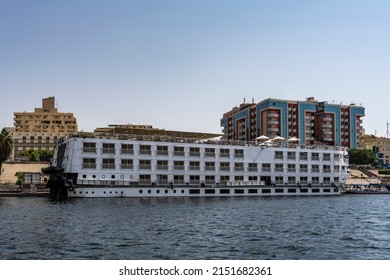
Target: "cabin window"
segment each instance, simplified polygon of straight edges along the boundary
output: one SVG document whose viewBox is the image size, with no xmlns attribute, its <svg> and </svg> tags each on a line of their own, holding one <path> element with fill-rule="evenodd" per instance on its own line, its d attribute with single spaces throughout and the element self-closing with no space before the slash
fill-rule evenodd
<svg viewBox="0 0 390 280">
<path fill-rule="evenodd" d="M 289 177 L 288 178 L 288 184 L 292 185 L 296 184 L 296 178 L 291 176 Z"/>
<path fill-rule="evenodd" d="M 230 180 L 230 176 L 220 176 L 220 184 L 225 185 L 227 185 Z"/>
<path fill-rule="evenodd" d="M 244 163 L 235 163 L 234 170 L 237 171 L 244 171 Z"/>
<path fill-rule="evenodd" d="M 227 158 L 231 157 L 230 156 L 230 152 L 229 149 L 220 149 L 220 157 Z"/>
<path fill-rule="evenodd" d="M 179 171 L 184 171 L 185 167 L 184 169 L 184 161 L 174 161 L 174 170 Z"/>
<path fill-rule="evenodd" d="M 190 170 L 197 171 L 201 170 L 200 169 L 200 162 L 190 161 L 189 164 Z"/>
<path fill-rule="evenodd" d="M 151 155 L 151 146 L 149 145 L 140 145 L 140 149 L 139 151 L 141 155 Z"/>
<path fill-rule="evenodd" d="M 324 153 L 323 156 L 323 161 L 330 161 L 331 159 L 331 154 L 329 153 Z"/>
<path fill-rule="evenodd" d="M 96 159 L 94 158 L 83 158 L 83 169 L 96 169 Z"/>
<path fill-rule="evenodd" d="M 215 149 L 213 148 L 205 148 L 205 156 L 208 157 L 215 157 Z"/>
<path fill-rule="evenodd" d="M 305 160 L 308 160 L 308 153 L 306 152 L 300 152 L 300 158 L 301 162 L 303 160 L 307 161 Z"/>
<path fill-rule="evenodd" d="M 102 165 L 102 169 L 115 169 L 115 159 L 103 159 Z"/>
<path fill-rule="evenodd" d="M 151 176 L 148 174 L 140 174 L 139 177 L 139 184 L 144 185 L 151 185 Z"/>
<path fill-rule="evenodd" d="M 296 153 L 294 152 L 288 152 L 288 159 L 291 160 L 296 160 Z"/>
<path fill-rule="evenodd" d="M 296 171 L 296 165 L 294 164 L 288 164 L 288 172 L 292 172 L 295 173 Z"/>
<path fill-rule="evenodd" d="M 258 163 L 249 163 L 248 166 L 248 171 L 252 172 L 256 172 L 258 171 L 257 164 Z"/>
<path fill-rule="evenodd" d="M 133 145 L 131 144 L 122 144 L 121 147 L 121 154 L 134 154 L 134 152 Z"/>
<path fill-rule="evenodd" d="M 262 171 L 265 172 L 270 172 L 271 170 L 271 164 L 269 163 L 263 163 L 262 166 Z"/>
<path fill-rule="evenodd" d="M 166 160 L 157 160 L 157 170 L 168 170 L 168 161 Z"/>
<path fill-rule="evenodd" d="M 168 146 L 157 146 L 157 155 L 161 155 L 168 156 Z"/>
<path fill-rule="evenodd" d="M 300 171 L 301 173 L 305 173 L 308 172 L 308 165 L 304 164 L 301 164 L 300 167 Z"/>
<path fill-rule="evenodd" d="M 315 185 L 319 185 L 319 177 L 312 177 L 312 183 Z"/>
<path fill-rule="evenodd" d="M 157 181 L 159 185 L 163 185 L 168 184 L 168 175 L 162 174 L 157 174 Z"/>
<path fill-rule="evenodd" d="M 281 151 L 275 151 L 275 159 L 278 160 L 283 160 L 284 159 L 283 152 Z"/>
<path fill-rule="evenodd" d="M 237 158 L 244 158 L 244 150 L 240 149 L 235 149 L 234 152 L 234 157 Z"/>
<path fill-rule="evenodd" d="M 205 162 L 205 170 L 208 171 L 215 171 L 215 162 Z"/>
<path fill-rule="evenodd" d="M 319 173 L 320 171 L 319 165 L 312 165 L 311 171 L 313 172 L 311 173 Z"/>
<path fill-rule="evenodd" d="M 151 160 L 139 160 L 139 169 L 142 170 L 151 170 Z"/>
<path fill-rule="evenodd" d="M 303 184 L 308 184 L 308 177 L 300 177 L 300 182 L 298 183 Z"/>
<path fill-rule="evenodd" d="M 195 157 L 200 157 L 200 148 L 198 147 L 190 147 L 190 156 Z"/>
<path fill-rule="evenodd" d="M 220 162 L 220 171 L 230 171 L 230 163 L 228 162 Z"/>
<path fill-rule="evenodd" d="M 215 176 L 210 175 L 206 175 L 208 176 L 205 176 L 205 184 L 211 185 L 215 184 Z"/>
<path fill-rule="evenodd" d="M 177 156 L 183 156 L 185 155 L 184 148 L 185 147 L 174 147 L 174 155 Z"/>
<path fill-rule="evenodd" d="M 192 185 L 199 185 L 200 183 L 200 176 L 198 175 L 190 175 L 190 182 L 188 182 Z"/>
<path fill-rule="evenodd" d="M 240 181 L 244 181 L 244 176 L 235 176 L 234 179 L 237 183 L 237 180 L 239 182 Z"/>
<path fill-rule="evenodd" d="M 133 169 L 133 160 L 131 159 L 122 159 L 121 162 L 121 169 Z"/>
<path fill-rule="evenodd" d="M 284 184 L 284 181 L 283 176 L 276 176 L 275 179 L 275 184 L 280 185 Z"/>
<path fill-rule="evenodd" d="M 83 142 L 83 152 L 86 153 L 96 153 L 96 143 L 85 142 L 84 144 Z"/>
<path fill-rule="evenodd" d="M 312 160 L 315 161 L 319 161 L 320 157 L 319 159 L 319 153 L 312 153 Z"/>
<path fill-rule="evenodd" d="M 102 152 L 104 154 L 115 154 L 115 144 L 113 143 L 103 143 L 103 147 Z"/>
<path fill-rule="evenodd" d="M 177 185 L 183 185 L 184 183 L 184 176 L 182 175 L 176 175 L 172 176 L 174 177 L 174 184 Z"/>
<path fill-rule="evenodd" d="M 331 166 L 329 165 L 324 165 L 323 168 L 323 172 L 326 173 L 331 173 Z"/>
<path fill-rule="evenodd" d="M 324 177 L 323 179 L 323 183 L 327 185 L 330 185 L 331 179 L 330 177 Z"/>
<path fill-rule="evenodd" d="M 275 172 L 284 172 L 284 168 L 283 164 L 275 164 Z"/>
</svg>

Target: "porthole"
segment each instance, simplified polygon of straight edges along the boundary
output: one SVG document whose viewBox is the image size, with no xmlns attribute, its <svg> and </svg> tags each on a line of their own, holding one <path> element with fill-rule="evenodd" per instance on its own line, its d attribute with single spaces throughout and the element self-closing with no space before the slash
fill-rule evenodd
<svg viewBox="0 0 390 280">
<path fill-rule="evenodd" d="M 82 194 L 81 190 L 79 193 L 80 194 Z"/>
<path fill-rule="evenodd" d="M 95 179 L 96 177 L 96 175 L 93 175 L 92 178 Z"/>
<path fill-rule="evenodd" d="M 91 193 L 94 194 L 94 192 Z"/>
<path fill-rule="evenodd" d="M 168 192 L 168 190 L 165 190 L 166 195 Z"/>
<path fill-rule="evenodd" d="M 102 178 L 105 179 L 107 177 L 104 175 L 102 175 Z"/>
<path fill-rule="evenodd" d="M 88 194 L 88 191 L 86 191 L 86 194 Z"/>
<path fill-rule="evenodd" d="M 174 190 L 173 189 L 173 193 L 176 193 L 178 191 Z"/>
<path fill-rule="evenodd" d="M 85 175 L 82 176 L 84 179 L 88 177 Z"/>
<path fill-rule="evenodd" d="M 121 194 L 123 194 L 123 191 L 121 191 Z"/>
<path fill-rule="evenodd" d="M 106 191 L 104 191 L 104 194 L 106 194 Z"/>
<path fill-rule="evenodd" d="M 73 193 L 74 194 L 76 194 L 75 190 Z"/>
<path fill-rule="evenodd" d="M 117 190 L 115 193 L 116 194 L 118 194 Z"/>
<path fill-rule="evenodd" d="M 111 194 L 112 194 L 112 191 L 108 192 Z"/>
<path fill-rule="evenodd" d="M 121 175 L 121 179 L 124 179 L 124 175 Z"/>
<path fill-rule="evenodd" d="M 142 194 L 143 192 L 143 190 L 139 190 L 139 193 Z"/>
<path fill-rule="evenodd" d="M 181 193 L 184 194 L 184 190 L 181 190 Z"/>
<path fill-rule="evenodd" d="M 160 190 L 157 190 L 156 193 L 159 194 L 160 192 Z"/>
<path fill-rule="evenodd" d="M 115 179 L 115 175 L 111 175 L 111 179 Z"/>
<path fill-rule="evenodd" d="M 151 192 L 151 190 L 148 190 L 149 195 Z"/>
</svg>

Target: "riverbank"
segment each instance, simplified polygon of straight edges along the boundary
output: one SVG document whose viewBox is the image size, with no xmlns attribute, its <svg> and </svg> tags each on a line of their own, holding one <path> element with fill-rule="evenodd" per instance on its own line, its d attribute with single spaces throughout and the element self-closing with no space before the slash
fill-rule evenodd
<svg viewBox="0 0 390 280">
<path fill-rule="evenodd" d="M 47 189 L 44 185 L 34 186 L 36 185 L 26 186 L 22 186 L 24 187 L 13 185 L 0 185 L 0 197 L 31 197 L 35 196 L 40 197 L 45 196 L 49 196 L 49 189 Z"/>
</svg>

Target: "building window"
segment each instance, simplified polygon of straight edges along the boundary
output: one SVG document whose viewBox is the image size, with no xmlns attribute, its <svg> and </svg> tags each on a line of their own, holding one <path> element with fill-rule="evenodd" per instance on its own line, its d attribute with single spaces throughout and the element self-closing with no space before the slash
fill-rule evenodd
<svg viewBox="0 0 390 280">
<path fill-rule="evenodd" d="M 294 152 L 288 152 L 288 160 L 296 160 L 296 153 Z"/>
<path fill-rule="evenodd" d="M 305 173 L 308 172 L 308 165 L 304 164 L 301 164 L 300 167 L 300 171 L 301 173 Z"/>
<path fill-rule="evenodd" d="M 230 180 L 230 176 L 220 176 L 220 184 L 224 185 L 228 185 L 227 184 Z"/>
<path fill-rule="evenodd" d="M 304 161 L 308 160 L 308 157 L 307 152 L 300 152 L 300 160 L 306 160 Z"/>
<path fill-rule="evenodd" d="M 151 185 L 151 176 L 148 174 L 140 174 L 139 177 L 139 184 L 144 185 Z"/>
<path fill-rule="evenodd" d="M 184 176 L 182 175 L 174 175 L 174 184 L 179 185 L 183 185 L 184 183 Z"/>
<path fill-rule="evenodd" d="M 312 160 L 315 161 L 319 161 L 320 157 L 319 159 L 319 153 L 312 153 Z"/>
<path fill-rule="evenodd" d="M 205 184 L 210 184 L 208 185 L 212 184 L 215 184 L 215 176 L 210 175 L 206 175 L 205 178 Z"/>
<path fill-rule="evenodd" d="M 331 159 L 331 155 L 328 153 L 324 153 L 323 156 L 323 161 L 330 161 Z"/>
<path fill-rule="evenodd" d="M 319 173 L 320 171 L 319 165 L 312 165 L 312 171 L 311 169 L 312 173 Z"/>
<path fill-rule="evenodd" d="M 275 179 L 275 184 L 280 185 L 284 184 L 284 181 L 283 176 L 276 176 Z"/>
</svg>

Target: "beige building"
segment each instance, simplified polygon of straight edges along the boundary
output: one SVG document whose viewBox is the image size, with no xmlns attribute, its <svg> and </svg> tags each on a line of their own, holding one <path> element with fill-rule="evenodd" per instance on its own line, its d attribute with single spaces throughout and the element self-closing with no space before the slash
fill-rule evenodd
<svg viewBox="0 0 390 280">
<path fill-rule="evenodd" d="M 56 143 L 59 138 L 69 133 L 74 133 L 78 131 L 78 127 L 76 119 L 73 115 L 73 113 L 64 113 L 58 112 L 58 110 L 55 106 L 55 97 L 42 98 L 42 108 L 35 108 L 34 112 L 18 112 L 14 113 L 14 129 L 13 133 L 14 149 L 13 158 L 17 157 L 20 152 L 31 149 L 38 150 L 53 150 Z"/>
<path fill-rule="evenodd" d="M 364 135 L 362 139 L 362 147 L 365 148 L 369 149 L 373 149 L 377 156 L 377 160 L 380 165 L 383 166 L 389 166 L 390 164 L 390 138 L 381 137 L 377 137 L 373 135 Z"/>
</svg>

